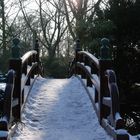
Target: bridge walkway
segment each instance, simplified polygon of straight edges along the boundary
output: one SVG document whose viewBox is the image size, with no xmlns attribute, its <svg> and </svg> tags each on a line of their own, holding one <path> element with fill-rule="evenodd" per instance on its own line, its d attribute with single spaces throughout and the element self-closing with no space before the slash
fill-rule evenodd
<svg viewBox="0 0 140 140">
<path fill-rule="evenodd" d="M 11 140 L 112 140 L 112 139 L 99 124 L 96 114 L 90 101 L 86 91 L 79 80 L 75 77 L 68 79 L 47 79 L 39 77 L 35 82 L 30 94 L 25 105 L 24 110 L 22 115 L 22 119 L 23 123 L 19 124 L 17 130 Z"/>
</svg>

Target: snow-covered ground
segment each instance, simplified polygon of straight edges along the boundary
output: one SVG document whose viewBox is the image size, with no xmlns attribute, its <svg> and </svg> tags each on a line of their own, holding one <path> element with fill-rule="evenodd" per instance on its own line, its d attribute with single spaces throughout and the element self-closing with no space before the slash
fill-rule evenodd
<svg viewBox="0 0 140 140">
<path fill-rule="evenodd" d="M 46 79 L 39 77 L 35 83 L 25 106 L 24 111 L 22 118 L 23 124 L 19 125 L 18 128 L 13 137 L 12 140 L 111 140 L 113 139 L 109 136 L 107 134 L 101 126 L 99 125 L 96 114 L 89 99 L 85 90 L 78 79 L 73 77 L 69 79 Z"/>
<path fill-rule="evenodd" d="M 23 118 L 23 124 L 19 125 L 17 130 L 12 139 L 13 140 L 113 140 L 106 133 L 102 127 L 98 123 L 97 117 L 90 102 L 85 90 L 81 85 L 78 79 L 73 77 L 69 79 L 46 79 L 39 77 L 34 85 L 27 102 L 24 109 Z"/>
</svg>

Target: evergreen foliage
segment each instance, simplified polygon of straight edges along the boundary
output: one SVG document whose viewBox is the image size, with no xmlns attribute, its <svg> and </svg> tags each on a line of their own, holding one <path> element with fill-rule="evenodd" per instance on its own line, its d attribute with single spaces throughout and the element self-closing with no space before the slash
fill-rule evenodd
<svg viewBox="0 0 140 140">
<path fill-rule="evenodd" d="M 118 0 L 109 0 L 109 8 L 105 10 L 106 19 L 108 19 L 112 21 L 116 27 L 116 31 L 114 33 L 114 42 L 113 42 L 117 47 L 117 49 L 115 53 L 115 65 L 116 71 L 118 75 L 119 81 L 119 87 L 122 87 L 121 90 L 125 89 L 125 90 L 132 86 L 135 82 L 139 82 L 140 80 L 138 74 L 140 69 L 139 62 L 140 58 L 139 57 L 139 47 L 140 27 L 139 29 L 140 21 L 139 13 L 140 11 L 140 1 L 138 0 L 134 3 L 130 0 L 126 1 Z"/>
<path fill-rule="evenodd" d="M 117 47 L 116 48 L 114 54 L 114 64 L 115 70 L 117 74 L 118 84 L 120 94 L 120 98 L 121 112 L 126 122 L 126 128 L 131 134 L 135 134 L 135 135 L 139 133 L 140 129 L 139 109 L 140 89 L 137 83 L 140 83 L 140 79 L 139 75 L 140 69 L 140 15 L 139 17 L 140 9 L 140 1 L 138 0 L 134 1 L 130 0 L 109 0 L 108 4 L 109 4 L 108 8 L 105 11 L 105 15 L 106 19 L 111 20 L 116 27 L 116 31 L 113 34 L 114 39 L 113 40 L 113 45 Z M 132 120 L 134 121 L 129 121 Z"/>
<path fill-rule="evenodd" d="M 54 57 L 55 58 L 46 57 L 42 57 L 42 62 L 43 64 L 45 77 L 54 78 L 64 78 L 68 77 L 68 72 L 69 66 L 68 68 L 69 64 L 68 59 L 66 57 L 62 57 L 62 56 L 58 58 Z"/>
</svg>

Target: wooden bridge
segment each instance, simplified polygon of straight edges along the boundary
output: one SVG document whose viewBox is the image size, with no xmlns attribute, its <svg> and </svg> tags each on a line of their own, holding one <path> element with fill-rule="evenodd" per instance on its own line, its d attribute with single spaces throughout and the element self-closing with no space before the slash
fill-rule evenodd
<svg viewBox="0 0 140 140">
<path fill-rule="evenodd" d="M 75 57 L 71 63 L 69 71 L 71 76 L 73 75 L 77 77 L 83 84 L 84 88 L 85 88 L 95 110 L 100 124 L 108 133 L 108 134 L 112 136 L 114 140 L 129 140 L 130 135 L 125 129 L 125 125 L 124 121 L 121 116 L 120 112 L 119 93 L 116 77 L 115 73 L 113 69 L 113 62 L 108 51 L 106 40 L 103 40 L 103 48 L 101 51 L 101 57 L 102 58 L 98 59 L 93 55 L 88 52 L 82 51 L 81 50 L 79 45 L 79 41 L 77 41 L 77 46 L 75 52 Z M 3 103 L 1 107 L 0 130 L 0 140 L 10 140 L 10 135 L 16 128 L 17 122 L 21 122 L 21 115 L 25 104 L 29 94 L 36 79 L 39 75 L 42 75 L 42 69 L 41 63 L 39 58 L 39 54 L 38 41 L 36 41 L 35 49 L 26 53 L 26 54 L 19 58 L 16 54 L 13 54 L 14 57 L 9 60 L 9 70 L 6 77 L 6 84 L 3 98 Z M 89 89 L 89 87 L 94 87 L 95 89 L 94 96 Z M 26 92 L 24 91 L 27 87 Z M 84 83 L 83 81 L 84 78 Z"/>
</svg>

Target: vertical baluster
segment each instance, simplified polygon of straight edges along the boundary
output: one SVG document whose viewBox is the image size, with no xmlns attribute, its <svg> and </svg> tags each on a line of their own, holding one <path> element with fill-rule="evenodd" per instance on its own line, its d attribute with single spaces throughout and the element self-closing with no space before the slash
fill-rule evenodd
<svg viewBox="0 0 140 140">
<path fill-rule="evenodd" d="M 33 61 L 31 62 L 36 62 L 36 56 L 37 55 L 33 54 Z"/>
<path fill-rule="evenodd" d="M 88 66 L 89 66 L 89 61 L 87 56 L 83 57 L 85 58 L 85 65 Z"/>
<path fill-rule="evenodd" d="M 31 66 L 32 66 L 32 55 L 31 55 L 28 60 L 28 65 Z"/>
<path fill-rule="evenodd" d="M 86 75 L 84 71 L 82 69 L 81 72 L 81 77 L 82 79 L 86 79 Z"/>
<path fill-rule="evenodd" d="M 98 74 L 98 69 L 93 62 L 90 62 L 91 72 L 91 74 Z"/>
<path fill-rule="evenodd" d="M 41 73 L 39 67 L 40 63 L 39 58 L 39 45 L 38 40 L 36 40 L 35 45 L 35 49 L 37 52 L 36 57 L 36 61 L 38 64 L 37 68 L 35 70 L 35 74 L 37 74 Z"/>
<path fill-rule="evenodd" d="M 95 103 L 99 102 L 98 101 L 98 92 L 96 88 L 95 89 Z"/>
<path fill-rule="evenodd" d="M 87 76 L 86 80 L 87 78 L 87 87 L 92 87 L 92 83 L 90 78 Z"/>
<path fill-rule="evenodd" d="M 22 74 L 23 72 L 26 76 L 27 72 L 27 62 L 25 62 L 22 69 Z"/>
<path fill-rule="evenodd" d="M 30 86 L 28 85 L 30 85 L 30 80 L 31 80 L 29 75 L 27 82 L 26 81 L 26 85 Z"/>
</svg>

